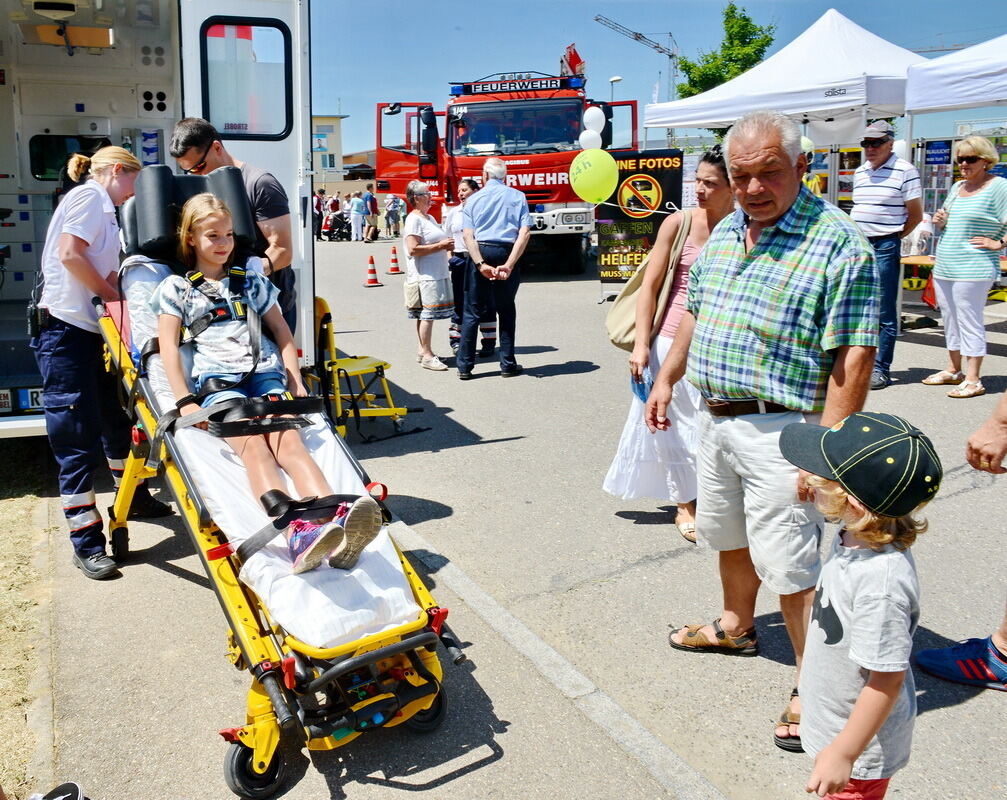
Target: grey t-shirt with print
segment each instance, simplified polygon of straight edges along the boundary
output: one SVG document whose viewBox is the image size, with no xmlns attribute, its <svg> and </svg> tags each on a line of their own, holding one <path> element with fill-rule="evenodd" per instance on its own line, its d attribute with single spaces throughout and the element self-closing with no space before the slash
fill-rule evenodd
<svg viewBox="0 0 1007 800">
<path fill-rule="evenodd" d="M 813 757 L 832 742 L 846 725 L 858 696 L 867 683 L 870 671 L 887 672 L 907 671 L 895 705 L 880 730 L 854 764 L 852 778 L 863 780 L 889 778 L 909 761 L 916 704 L 914 680 L 909 664 L 913 635 L 919 620 L 919 586 L 913 558 L 909 551 L 900 551 L 889 545 L 881 551 L 844 547 L 837 535 L 831 557 L 823 567 L 816 590 L 806 642 L 799 688 L 802 706 L 800 733 L 804 750 Z"/>
<path fill-rule="evenodd" d="M 232 319 L 211 324 L 194 340 L 193 377 L 217 374 L 237 374 L 252 370 L 251 349 L 247 321 Z M 233 311 L 234 298 L 229 291 L 227 277 L 222 281 L 207 280 L 199 288 L 193 287 L 190 281 L 182 276 L 172 275 L 161 283 L 151 299 L 151 307 L 157 313 L 179 317 L 186 327 L 210 311 L 214 304 L 208 293 L 216 294 L 226 301 Z M 262 317 L 277 301 L 278 291 L 265 277 L 249 270 L 245 280 L 245 300 Z M 283 372 L 284 368 L 277 347 L 267 336 L 262 335 L 260 345 L 260 356 L 257 373 Z"/>
</svg>

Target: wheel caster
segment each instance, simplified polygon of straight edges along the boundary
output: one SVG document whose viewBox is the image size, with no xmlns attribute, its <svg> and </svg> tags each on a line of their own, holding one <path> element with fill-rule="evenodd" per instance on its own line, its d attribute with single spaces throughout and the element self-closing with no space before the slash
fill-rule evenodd
<svg viewBox="0 0 1007 800">
<path fill-rule="evenodd" d="M 444 688 L 440 686 L 437 696 L 430 707 L 417 713 L 404 722 L 404 726 L 417 733 L 428 733 L 437 729 L 443 721 L 446 715 L 448 705 Z"/>
<path fill-rule="evenodd" d="M 248 800 L 261 800 L 272 797 L 278 790 L 285 780 L 286 764 L 279 751 L 275 753 L 267 769 L 261 774 L 254 772 L 252 762 L 255 751 L 235 741 L 229 746 L 224 765 L 224 779 L 229 789 L 237 795 Z"/>
<path fill-rule="evenodd" d="M 125 562 L 129 556 L 129 537 L 128 528 L 124 527 L 113 528 L 110 534 L 111 552 L 113 560 L 120 564 Z"/>
</svg>

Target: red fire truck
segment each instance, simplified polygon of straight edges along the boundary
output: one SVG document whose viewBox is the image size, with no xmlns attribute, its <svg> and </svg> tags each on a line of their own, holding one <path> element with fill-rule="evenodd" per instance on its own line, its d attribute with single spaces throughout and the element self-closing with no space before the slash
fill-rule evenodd
<svg viewBox="0 0 1007 800">
<path fill-rule="evenodd" d="M 607 102 L 588 99 L 584 75 L 551 76 L 540 73 L 510 73 L 493 75 L 470 82 L 452 83 L 446 111 L 435 111 L 430 103 L 385 102 L 377 105 L 376 175 L 378 190 L 403 196 L 409 180 L 420 179 L 431 184 L 437 216 L 441 206 L 456 204 L 458 180 L 468 177 L 480 179 L 483 160 L 493 155 L 507 162 L 507 183 L 526 194 L 534 225 L 528 257 L 556 270 L 577 273 L 583 271 L 586 238 L 593 226 L 593 208 L 575 196 L 567 180 L 570 164 L 581 148 L 577 140 L 583 129 L 583 112 L 591 105 L 599 106 L 607 117 L 601 145 L 618 157 L 618 151 L 635 149 L 637 142 L 637 107 L 635 101 Z"/>
</svg>

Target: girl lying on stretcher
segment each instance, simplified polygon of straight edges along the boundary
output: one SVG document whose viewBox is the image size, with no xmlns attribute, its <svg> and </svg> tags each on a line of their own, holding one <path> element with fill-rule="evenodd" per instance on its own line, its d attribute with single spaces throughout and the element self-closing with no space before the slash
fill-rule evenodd
<svg viewBox="0 0 1007 800">
<path fill-rule="evenodd" d="M 293 337 L 277 306 L 277 289 L 260 274 L 249 271 L 244 277 L 243 297 L 233 295 L 228 281 L 234 245 L 230 210 L 216 196 L 206 193 L 192 197 L 183 207 L 178 240 L 180 261 L 191 270 L 186 277 L 174 275 L 164 279 L 150 301 L 158 317 L 158 338 L 165 372 L 182 416 L 232 398 L 284 394 L 288 389 L 295 397 L 307 396 L 300 375 Z M 327 558 L 329 566 L 346 569 L 354 567 L 362 550 L 377 534 L 382 523 L 379 505 L 368 495 L 349 503 L 341 503 L 333 519 L 317 523 L 297 518 L 284 531 L 295 574 L 313 569 Z M 261 498 L 273 489 L 283 491 L 286 486 L 281 469 L 289 475 L 301 497 L 332 495 L 332 490 L 295 429 L 260 434 L 225 438 L 246 467 L 253 494 Z M 232 383 L 253 369 L 253 348 L 245 314 L 239 309 L 242 302 L 254 309 L 273 338 L 261 336 L 260 355 L 251 377 L 236 387 L 206 394 L 201 400 L 190 393 L 178 347 L 182 326 L 188 327 L 225 303 L 230 313 L 228 319 L 207 325 L 193 340 L 193 378 L 198 395 L 212 377 Z"/>
</svg>

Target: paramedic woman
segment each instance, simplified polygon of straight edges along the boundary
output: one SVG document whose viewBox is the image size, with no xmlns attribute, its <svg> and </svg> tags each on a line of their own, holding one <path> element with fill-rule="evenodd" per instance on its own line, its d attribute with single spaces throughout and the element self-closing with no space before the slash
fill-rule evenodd
<svg viewBox="0 0 1007 800">
<path fill-rule="evenodd" d="M 111 302 L 119 298 L 116 282 L 120 245 L 115 209 L 133 194 L 134 183 L 141 165 L 129 151 L 112 146 L 99 149 L 90 158 L 76 153 L 68 162 L 67 174 L 78 185 L 65 194 L 52 216 L 42 255 L 42 289 L 37 311 L 38 331 L 31 342 L 42 378 L 43 402 L 48 438 L 58 465 L 60 493 L 74 551 L 73 562 L 89 579 L 107 579 L 118 574 L 115 562 L 106 555 L 102 516 L 97 507 L 93 481 L 103 451 L 117 485 L 129 450 L 131 423 L 118 402 L 115 377 L 104 370 L 102 341 L 92 297 Z M 137 491 L 129 516 L 163 516 L 171 513 L 170 508 L 151 497 L 143 485 Z"/>
</svg>

